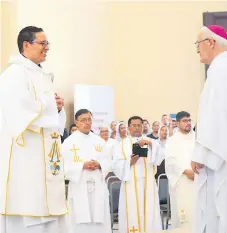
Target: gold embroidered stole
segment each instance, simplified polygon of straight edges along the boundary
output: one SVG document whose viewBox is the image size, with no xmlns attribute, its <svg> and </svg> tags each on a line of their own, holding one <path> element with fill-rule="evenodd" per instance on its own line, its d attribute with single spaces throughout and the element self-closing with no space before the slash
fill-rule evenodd
<svg viewBox="0 0 227 233">
<path fill-rule="evenodd" d="M 127 233 L 138 233 L 147 232 L 147 203 L 148 183 L 148 179 L 147 158 L 143 158 L 144 168 L 144 198 L 143 202 L 144 210 L 144 219 L 143 224 L 141 224 L 140 213 L 140 207 L 137 180 L 137 172 L 136 167 L 134 164 L 132 167 L 133 171 L 133 180 L 124 182 L 125 203 L 126 215 L 126 219 Z M 128 209 L 129 205 L 133 205 L 130 200 L 129 204 L 129 194 L 130 192 L 130 195 L 134 195 L 133 199 L 135 199 L 136 205 L 135 204 L 136 207 L 137 223 L 130 223 L 129 215 L 131 215 L 134 211 L 129 212 Z M 153 221 L 152 225 L 153 225 L 155 216 L 155 203 L 156 199 L 155 196 L 156 195 L 155 188 L 156 183 L 155 182 L 155 177 L 153 180 L 153 216 L 152 221 Z M 122 154 L 124 158 L 124 160 L 128 160 L 127 159 L 125 152 L 124 144 L 124 140 L 122 140 Z M 133 182 L 133 189 L 132 191 L 131 189 L 129 193 L 129 187 L 132 185 L 129 185 L 130 182 Z M 153 178 L 155 175 L 155 166 L 153 166 L 152 168 Z M 130 138 L 131 149 L 132 147 L 132 139 Z M 141 226 L 141 225 L 143 225 L 143 230 Z"/>
</svg>

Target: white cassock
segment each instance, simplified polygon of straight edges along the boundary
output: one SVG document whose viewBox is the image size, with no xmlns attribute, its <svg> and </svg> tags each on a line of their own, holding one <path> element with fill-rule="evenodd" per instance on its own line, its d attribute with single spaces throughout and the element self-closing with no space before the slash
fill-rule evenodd
<svg viewBox="0 0 227 233">
<path fill-rule="evenodd" d="M 223 52 L 213 60 L 208 70 L 206 83 L 202 92 L 199 107 L 197 126 L 197 136 L 195 149 L 192 160 L 205 165 L 205 168 L 199 170 L 199 175 L 196 175 L 195 180 L 196 196 L 195 221 L 194 233 L 227 233 L 227 149 L 227 143 L 226 139 L 227 129 L 227 106 L 226 102 L 227 96 L 227 52 Z"/>
<path fill-rule="evenodd" d="M 111 230 L 109 203 L 109 193 L 105 182 L 105 178 L 109 170 L 109 163 L 105 150 L 105 141 L 93 133 L 89 133 L 88 135 L 84 134 L 77 130 L 64 141 L 62 151 L 65 163 L 65 171 L 66 179 L 69 180 L 68 197 L 69 212 L 68 221 L 68 233 L 110 233 Z M 91 171 L 83 169 L 84 162 L 94 160 L 99 162 L 101 166 L 101 170 L 97 170 Z"/>
<path fill-rule="evenodd" d="M 109 164 L 109 172 L 112 172 L 112 166 L 113 152 L 114 146 L 116 142 L 116 140 L 111 138 L 110 137 L 106 143 L 105 148 L 106 146 L 105 152 L 106 150 L 106 156 L 108 156 Z"/>
<path fill-rule="evenodd" d="M 60 139 L 59 128 L 65 128 L 60 123 L 52 83 L 48 75 L 36 64 L 20 55 L 12 60 L 12 64 L 0 77 L 1 86 L 0 89 L 0 112 L 1 116 L 0 143 L 0 197 L 1 233 L 34 233 L 47 232 L 64 233 L 64 215 L 68 213 L 65 195 L 64 175 L 62 158 L 60 152 Z"/>
<path fill-rule="evenodd" d="M 171 204 L 171 224 L 172 228 L 187 228 L 192 229 L 193 216 L 194 204 L 194 182 L 182 173 L 187 169 L 191 169 L 191 158 L 195 144 L 195 135 L 194 130 L 186 135 L 179 132 L 177 132 L 171 137 L 167 141 L 165 151 L 166 158 L 165 160 L 166 174 L 168 178 L 169 184 L 169 189 Z"/>
<path fill-rule="evenodd" d="M 122 182 L 120 193 L 119 206 L 119 232 L 122 233 L 150 233 L 156 230 L 161 230 L 161 223 L 158 191 L 155 177 L 156 169 L 156 165 L 160 165 L 163 159 L 157 157 L 158 144 L 156 141 L 149 138 L 143 137 L 143 139 L 152 140 L 152 148 L 149 146 L 147 158 L 139 158 L 134 166 L 130 166 L 130 162 L 132 153 L 132 144 L 141 139 L 136 137 L 128 137 L 123 139 L 121 143 L 117 143 L 114 148 L 113 171 L 115 174 Z"/>
</svg>

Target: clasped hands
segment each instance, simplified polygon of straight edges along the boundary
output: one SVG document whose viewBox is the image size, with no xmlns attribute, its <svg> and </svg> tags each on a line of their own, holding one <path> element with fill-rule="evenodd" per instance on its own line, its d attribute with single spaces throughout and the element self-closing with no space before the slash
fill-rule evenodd
<svg viewBox="0 0 227 233">
<path fill-rule="evenodd" d="M 92 160 L 90 161 L 88 161 L 84 163 L 83 169 L 89 170 L 93 171 L 97 169 L 101 169 L 101 167 L 98 161 Z"/>
</svg>

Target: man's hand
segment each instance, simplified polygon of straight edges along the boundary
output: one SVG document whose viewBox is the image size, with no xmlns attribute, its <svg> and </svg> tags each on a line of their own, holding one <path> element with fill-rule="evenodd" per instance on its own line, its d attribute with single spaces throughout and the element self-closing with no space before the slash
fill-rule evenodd
<svg viewBox="0 0 227 233">
<path fill-rule="evenodd" d="M 191 161 L 191 165 L 192 169 L 194 172 L 194 173 L 199 174 L 199 171 L 198 170 L 204 167 L 204 165 L 193 161 Z"/>
<path fill-rule="evenodd" d="M 92 170 L 101 169 L 100 165 L 97 161 L 91 160 L 93 161 L 88 161 L 84 163 L 83 169 L 88 170 Z"/>
<path fill-rule="evenodd" d="M 59 112 L 60 111 L 61 111 L 64 105 L 64 99 L 56 94 L 55 96 L 56 104 Z"/>
<path fill-rule="evenodd" d="M 190 169 L 186 169 L 183 174 L 184 174 L 189 178 L 187 179 L 194 180 L 194 171 Z"/>
<path fill-rule="evenodd" d="M 139 158 L 139 156 L 137 155 L 132 155 L 131 157 L 130 166 L 131 166 L 135 165 L 137 161 Z"/>
<path fill-rule="evenodd" d="M 101 169 L 101 167 L 98 161 L 94 160 L 92 160 L 93 170 L 100 169 Z"/>
<path fill-rule="evenodd" d="M 88 170 L 93 170 L 93 165 L 92 161 L 88 161 L 84 163 L 83 168 L 83 169 Z"/>
<path fill-rule="evenodd" d="M 150 140 L 141 139 L 141 141 L 140 139 L 137 143 L 141 146 L 139 147 L 143 147 L 145 145 L 152 145 L 152 141 Z"/>
</svg>

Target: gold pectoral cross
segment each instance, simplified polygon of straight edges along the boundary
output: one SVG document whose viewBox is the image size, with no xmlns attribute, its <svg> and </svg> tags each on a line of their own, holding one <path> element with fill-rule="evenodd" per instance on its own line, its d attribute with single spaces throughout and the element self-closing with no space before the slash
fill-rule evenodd
<svg viewBox="0 0 227 233">
<path fill-rule="evenodd" d="M 133 225 L 133 228 L 129 231 L 133 233 L 134 233 L 138 231 L 138 229 L 136 229 Z"/>
<path fill-rule="evenodd" d="M 80 159 L 81 158 L 77 155 L 77 151 L 80 149 L 78 148 L 76 148 L 75 145 L 76 144 L 73 144 L 73 148 L 69 150 L 71 151 L 75 154 L 74 155 L 73 161 L 76 162 L 81 162 L 84 160 Z"/>
</svg>

